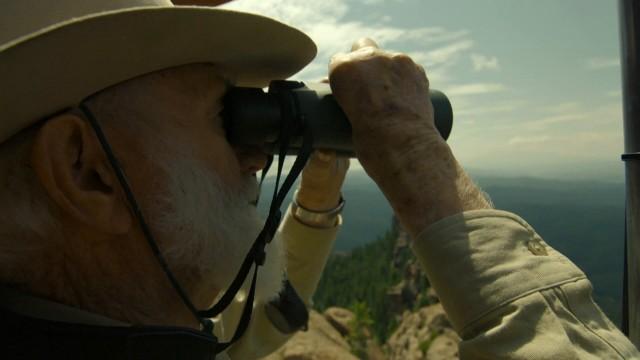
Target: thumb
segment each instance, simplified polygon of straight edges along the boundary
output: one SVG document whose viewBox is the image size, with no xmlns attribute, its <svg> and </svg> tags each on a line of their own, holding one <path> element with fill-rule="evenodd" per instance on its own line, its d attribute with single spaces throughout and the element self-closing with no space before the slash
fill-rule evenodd
<svg viewBox="0 0 640 360">
<path fill-rule="evenodd" d="M 380 49 L 379 48 L 378 44 L 372 39 L 367 37 L 366 38 L 362 38 L 356 41 L 352 44 L 351 51 L 353 52 L 365 47 L 372 47 L 378 49 Z"/>
</svg>

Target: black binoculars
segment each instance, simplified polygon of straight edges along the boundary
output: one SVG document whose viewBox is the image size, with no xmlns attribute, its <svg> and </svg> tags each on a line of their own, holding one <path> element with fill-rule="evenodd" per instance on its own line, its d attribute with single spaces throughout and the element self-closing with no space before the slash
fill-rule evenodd
<svg viewBox="0 0 640 360">
<path fill-rule="evenodd" d="M 227 137 L 232 144 L 246 145 L 260 147 L 266 154 L 277 154 L 279 150 L 279 141 L 286 125 L 289 143 L 287 153 L 291 155 L 297 154 L 302 143 L 303 130 L 310 130 L 313 138 L 313 148 L 332 150 L 343 156 L 355 157 L 351 134 L 352 129 L 346 116 L 333 97 L 329 85 L 324 83 L 313 83 L 307 84 L 295 81 L 277 80 L 271 82 L 267 92 L 259 88 L 250 88 L 236 87 L 229 90 L 224 99 L 224 108 L 222 115 Z M 430 90 L 429 94 L 433 106 L 435 124 L 441 136 L 446 140 L 451 132 L 453 118 L 452 107 L 446 96 L 440 91 Z"/>
</svg>

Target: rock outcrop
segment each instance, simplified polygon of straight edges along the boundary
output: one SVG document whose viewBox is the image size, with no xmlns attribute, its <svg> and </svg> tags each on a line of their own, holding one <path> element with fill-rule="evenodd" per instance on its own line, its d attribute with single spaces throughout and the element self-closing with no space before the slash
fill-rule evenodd
<svg viewBox="0 0 640 360">
<path fill-rule="evenodd" d="M 299 332 L 295 335 L 284 345 L 274 353 L 262 359 L 265 360 L 358 360 L 355 356 L 351 354 L 350 347 L 346 339 L 341 335 L 339 331 L 330 324 L 325 317 L 315 311 L 310 311 L 309 329 L 303 332 Z"/>
<path fill-rule="evenodd" d="M 397 321 L 400 321 L 403 314 L 406 310 L 414 309 L 418 304 L 423 305 L 436 303 L 437 301 L 430 302 L 426 294 L 428 286 L 426 279 L 426 275 L 413 255 L 409 245 L 409 235 L 400 227 L 393 251 L 393 260 L 391 265 L 396 272 L 402 274 L 402 278 L 398 283 L 387 290 L 386 296 L 388 300 L 390 316 L 394 316 Z"/>
<path fill-rule="evenodd" d="M 353 360 L 359 357 L 366 360 L 452 360 L 459 359 L 458 347 L 460 339 L 453 330 L 435 291 L 430 288 L 425 275 L 410 249 L 408 234 L 399 228 L 393 252 L 392 270 L 401 275 L 398 283 L 386 289 L 386 293 L 379 295 L 387 297 L 387 306 L 385 313 L 399 324 L 383 345 L 373 338 L 370 323 L 357 319 L 353 312 L 339 307 L 329 307 L 321 314 L 315 311 L 310 312 L 309 329 L 305 332 L 299 332 L 288 341 L 285 345 L 263 360 Z"/>
<path fill-rule="evenodd" d="M 328 322 L 345 338 L 349 333 L 350 326 L 349 324 L 354 318 L 354 314 L 350 311 L 346 309 L 338 307 L 331 307 L 326 309 L 323 315 Z"/>
<path fill-rule="evenodd" d="M 385 346 L 389 360 L 417 360 L 421 359 L 438 360 L 449 360 L 458 359 L 458 344 L 460 340 L 456 333 L 452 329 L 445 312 L 440 304 L 435 304 L 424 307 L 417 311 L 412 313 L 407 311 L 403 314 L 402 319 L 398 327 L 388 340 Z"/>
</svg>

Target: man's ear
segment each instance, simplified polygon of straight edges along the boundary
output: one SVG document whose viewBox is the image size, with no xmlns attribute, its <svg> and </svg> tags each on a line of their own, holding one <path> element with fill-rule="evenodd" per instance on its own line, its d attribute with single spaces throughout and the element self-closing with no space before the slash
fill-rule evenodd
<svg viewBox="0 0 640 360">
<path fill-rule="evenodd" d="M 132 223 L 132 216 L 118 188 L 119 184 L 107 160 L 101 147 L 88 123 L 76 115 L 66 113 L 54 117 L 45 122 L 36 135 L 31 154 L 31 164 L 45 190 L 66 215 L 78 221 L 110 234 L 124 234 L 130 230 Z"/>
</svg>

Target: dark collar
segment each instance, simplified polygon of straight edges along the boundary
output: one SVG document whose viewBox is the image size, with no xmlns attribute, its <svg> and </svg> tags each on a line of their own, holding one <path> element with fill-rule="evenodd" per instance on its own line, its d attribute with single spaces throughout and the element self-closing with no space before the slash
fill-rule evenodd
<svg viewBox="0 0 640 360">
<path fill-rule="evenodd" d="M 129 324 L 122 322 L 97 314 L 48 300 L 29 295 L 10 288 L 0 286 L 0 306 L 15 313 L 40 319 L 61 322 L 101 326 L 131 326 Z"/>
<path fill-rule="evenodd" d="M 0 348 L 2 348 L 2 359 L 89 359 L 93 360 L 112 359 L 152 359 L 165 360 L 192 359 L 197 360 L 228 359 L 225 354 L 215 355 L 218 340 L 214 337 L 189 328 L 161 326 L 138 326 L 126 324 L 89 312 L 31 296 L 3 287 L 0 292 Z"/>
</svg>

